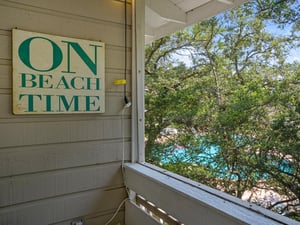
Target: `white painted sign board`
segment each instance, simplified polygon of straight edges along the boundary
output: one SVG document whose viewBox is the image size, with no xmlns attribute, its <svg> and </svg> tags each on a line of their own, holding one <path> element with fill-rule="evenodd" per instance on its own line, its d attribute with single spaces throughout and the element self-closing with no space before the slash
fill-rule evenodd
<svg viewBox="0 0 300 225">
<path fill-rule="evenodd" d="M 12 34 L 13 48 L 13 114 L 50 114 L 73 113 L 101 113 L 105 112 L 105 72 L 104 68 L 105 64 L 105 44 L 101 42 L 77 39 L 38 33 L 14 29 Z"/>
</svg>

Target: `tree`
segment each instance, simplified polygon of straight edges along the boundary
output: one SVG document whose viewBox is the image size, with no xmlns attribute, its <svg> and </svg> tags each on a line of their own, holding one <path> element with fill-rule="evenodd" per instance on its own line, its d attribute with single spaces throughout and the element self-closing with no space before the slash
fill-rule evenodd
<svg viewBox="0 0 300 225">
<path fill-rule="evenodd" d="M 289 50 L 299 44 L 299 19 L 299 3 L 295 1 L 268 0 L 264 1 L 256 0 L 238 8 L 194 25 L 184 30 L 158 40 L 146 48 L 146 62 L 145 66 L 146 82 L 146 91 L 145 96 L 146 110 L 145 135 L 147 139 L 146 146 L 146 159 L 151 162 L 232 194 L 241 198 L 246 191 L 257 187 L 271 189 L 287 197 L 281 202 L 271 202 L 268 207 L 286 214 L 293 212 L 289 209 L 299 207 L 300 191 L 299 173 L 300 107 L 300 84 L 299 80 L 300 68 L 299 63 L 286 61 Z M 167 135 L 160 132 L 169 125 L 181 131 L 176 135 Z M 285 34 L 272 33 L 267 29 L 271 25 L 277 29 L 283 29 L 288 26 L 291 31 Z M 189 63 L 180 60 L 189 57 Z M 181 152 L 181 156 L 175 155 L 176 151 Z M 164 161 L 166 156 L 173 160 Z M 282 203 L 285 207 L 277 208 Z M 209 154 L 209 159 L 205 158 Z"/>
</svg>

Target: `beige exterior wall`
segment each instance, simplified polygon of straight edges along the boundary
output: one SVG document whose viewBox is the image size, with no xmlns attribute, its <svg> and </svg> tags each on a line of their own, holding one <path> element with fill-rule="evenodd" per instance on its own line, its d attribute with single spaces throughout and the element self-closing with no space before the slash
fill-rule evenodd
<svg viewBox="0 0 300 225">
<path fill-rule="evenodd" d="M 124 3 L 108 0 L 0 0 L 0 150 L 0 225 L 25 225 L 68 224 L 76 218 L 83 218 L 86 224 L 104 224 L 112 215 L 119 204 L 126 196 L 120 167 L 124 148 L 125 161 L 130 160 L 131 136 L 131 116 L 130 109 L 126 109 L 123 115 L 123 86 L 117 86 L 113 84 L 114 79 L 124 79 Z M 106 78 L 106 112 L 102 114 L 46 115 L 29 115 L 17 116 L 12 114 L 12 77 L 11 32 L 13 28 L 55 35 L 92 40 L 100 40 L 106 44 L 105 62 Z M 130 77 L 131 59 L 131 26 L 128 26 L 128 35 L 127 86 L 128 96 L 131 97 Z M 123 224 L 125 210 L 121 210 L 113 224 Z M 128 3 L 128 23 L 131 21 L 131 7 Z"/>
</svg>

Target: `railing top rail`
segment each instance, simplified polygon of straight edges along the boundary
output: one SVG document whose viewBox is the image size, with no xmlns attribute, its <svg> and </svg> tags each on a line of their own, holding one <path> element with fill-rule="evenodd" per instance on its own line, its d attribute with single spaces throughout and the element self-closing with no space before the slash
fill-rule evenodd
<svg viewBox="0 0 300 225">
<path fill-rule="evenodd" d="M 156 205 L 177 218 L 185 224 L 228 224 L 232 225 L 235 224 L 272 225 L 300 225 L 300 223 L 253 204 L 241 200 L 217 190 L 167 171 L 147 163 L 139 164 L 134 164 L 130 163 L 125 165 L 125 185 L 132 190 L 141 195 Z"/>
</svg>

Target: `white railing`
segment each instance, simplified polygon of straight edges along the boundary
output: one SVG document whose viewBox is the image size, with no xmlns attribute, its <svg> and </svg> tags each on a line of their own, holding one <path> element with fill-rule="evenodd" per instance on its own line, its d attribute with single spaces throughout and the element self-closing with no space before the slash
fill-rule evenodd
<svg viewBox="0 0 300 225">
<path fill-rule="evenodd" d="M 146 163 L 140 164 L 129 163 L 124 165 L 124 174 L 125 184 L 128 189 L 143 197 L 138 199 L 138 203 L 134 198 L 126 203 L 125 210 L 126 225 L 148 225 L 163 224 L 159 220 L 164 220 L 164 214 L 169 219 L 174 217 L 174 221 L 163 223 L 172 224 L 197 225 L 280 225 L 300 225 L 300 223 L 282 216 L 258 206 L 257 206 L 201 184 Z M 159 211 L 164 213 L 154 217 L 159 218 L 155 219 L 150 215 L 153 211 Z M 147 209 L 148 202 L 151 207 Z M 159 209 L 157 210 L 153 209 L 153 207 Z"/>
</svg>

